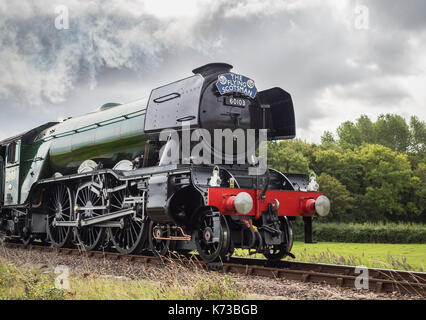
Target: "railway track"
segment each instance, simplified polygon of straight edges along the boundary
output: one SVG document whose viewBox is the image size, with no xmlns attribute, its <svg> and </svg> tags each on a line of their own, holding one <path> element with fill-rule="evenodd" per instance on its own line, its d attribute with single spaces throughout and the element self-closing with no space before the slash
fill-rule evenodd
<svg viewBox="0 0 426 320">
<path fill-rule="evenodd" d="M 197 261 L 202 268 L 209 269 L 213 269 L 222 272 L 277 278 L 307 282 L 320 283 L 349 288 L 356 288 L 357 277 L 362 273 L 353 266 L 311 263 L 288 261 L 271 262 L 264 259 L 233 257 L 228 261 L 223 263 L 212 264 L 208 264 L 200 260 Z M 404 294 L 415 294 L 426 298 L 426 273 L 385 269 L 369 268 L 362 270 L 364 276 L 367 269 L 368 274 L 368 286 L 363 288 L 374 291 L 378 293 L 393 292 L 398 292 Z M 127 255 L 114 252 L 104 251 L 92 251 L 84 252 L 79 249 L 63 248 L 58 249 L 53 247 L 33 244 L 27 245 L 19 243 L 5 242 L 4 246 L 8 248 L 21 248 L 33 250 L 54 252 L 65 255 L 84 255 L 88 257 L 129 261 L 147 264 L 162 264 L 167 263 L 167 259 L 146 254 L 142 255 Z M 362 282 L 364 286 L 367 284 Z"/>
</svg>

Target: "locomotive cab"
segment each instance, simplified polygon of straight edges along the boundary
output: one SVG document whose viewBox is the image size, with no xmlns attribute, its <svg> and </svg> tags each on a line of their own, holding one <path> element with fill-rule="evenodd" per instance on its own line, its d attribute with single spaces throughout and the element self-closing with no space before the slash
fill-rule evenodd
<svg viewBox="0 0 426 320">
<path fill-rule="evenodd" d="M 4 181 L 5 173 L 4 168 L 5 162 L 4 164 L 5 148 L 2 146 L 0 146 L 0 205 L 4 203 Z"/>
<path fill-rule="evenodd" d="M 15 205 L 19 203 L 19 175 L 20 153 L 21 139 L 9 141 L 3 146 L 3 150 L 5 150 L 5 157 L 1 156 L 4 160 L 0 159 L 0 169 L 2 173 L 2 184 L 0 188 L 2 192 L 2 197 L 4 205 Z"/>
</svg>

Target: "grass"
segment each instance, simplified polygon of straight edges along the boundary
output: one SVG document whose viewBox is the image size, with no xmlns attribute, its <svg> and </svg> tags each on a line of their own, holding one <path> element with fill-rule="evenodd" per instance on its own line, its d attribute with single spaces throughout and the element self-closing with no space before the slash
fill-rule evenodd
<svg viewBox="0 0 426 320">
<path fill-rule="evenodd" d="M 136 280 L 111 278 L 94 274 L 86 273 L 79 275 L 69 275 L 69 289 L 56 289 L 55 284 L 56 274 L 35 269 L 19 267 L 7 262 L 0 262 L 0 300 L 62 300 L 66 299 L 77 300 L 131 300 L 135 299 L 141 300 L 239 300 L 247 298 L 242 287 L 226 275 L 216 273 L 212 273 L 207 277 L 205 271 L 197 270 L 191 274 L 187 272 L 182 276 L 183 267 L 176 265 L 165 271 L 171 273 L 166 282 L 143 279 Z"/>
<path fill-rule="evenodd" d="M 369 267 L 385 268 L 424 272 L 426 269 L 426 244 L 383 244 L 375 243 L 371 244 L 363 243 L 344 243 L 324 242 L 313 244 L 306 244 L 302 242 L 294 242 L 293 251 L 298 261 L 317 262 L 356 265 L 363 265 Z"/>
<path fill-rule="evenodd" d="M 246 298 L 242 292 L 242 288 L 238 288 L 235 283 L 226 276 L 222 276 L 219 281 L 214 281 L 209 279 L 199 280 L 195 282 L 193 286 L 183 286 L 177 283 L 171 284 L 166 284 L 156 283 L 146 280 L 122 280 L 104 279 L 93 275 L 90 279 L 78 277 L 69 280 L 71 284 L 70 289 L 67 293 L 67 298 L 75 300 L 116 300 L 114 299 L 137 300 L 237 300 Z"/>
<path fill-rule="evenodd" d="M 295 240 L 292 251 L 296 256 L 296 261 L 337 264 L 360 266 L 364 266 L 376 268 L 382 268 L 395 269 L 426 272 L 426 244 L 391 244 L 369 243 L 347 243 L 325 242 L 320 242 L 313 244 L 307 244 Z M 247 252 L 240 250 L 236 250 L 236 255 L 245 256 Z M 254 257 L 264 257 L 259 254 Z"/>
<path fill-rule="evenodd" d="M 22 300 L 57 300 L 64 299 L 65 295 L 63 291 L 55 288 L 54 279 L 52 276 L 38 272 L 29 271 L 28 269 L 18 268 L 15 265 L 0 263 L 0 299 L 5 300 L 5 299 Z"/>
</svg>

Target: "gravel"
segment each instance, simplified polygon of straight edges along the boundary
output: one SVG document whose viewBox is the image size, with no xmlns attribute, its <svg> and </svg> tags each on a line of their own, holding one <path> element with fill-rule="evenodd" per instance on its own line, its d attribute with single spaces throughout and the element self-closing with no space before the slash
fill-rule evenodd
<svg viewBox="0 0 426 320">
<path fill-rule="evenodd" d="M 36 268 L 44 270 L 43 272 L 53 272 L 58 265 L 66 265 L 72 274 L 85 277 L 91 275 L 117 280 L 140 279 L 147 280 L 157 283 L 178 283 L 183 286 L 190 286 L 194 284 L 194 279 L 218 279 L 224 275 L 217 272 L 202 270 L 196 267 L 196 263 L 185 262 L 185 266 L 177 263 L 168 263 L 164 265 L 155 265 L 119 260 L 113 260 L 98 258 L 89 258 L 83 255 L 79 256 L 64 255 L 53 252 L 46 252 L 14 248 L 8 248 L 0 246 L 0 261 L 12 263 L 21 267 Z M 234 281 L 249 299 L 288 300 L 348 300 L 384 300 L 401 300 L 424 299 L 424 297 L 412 295 L 401 294 L 397 292 L 389 293 L 377 293 L 368 291 L 336 287 L 328 285 L 301 282 L 283 279 L 273 279 L 264 277 L 235 274 L 227 274 L 228 278 Z"/>
</svg>

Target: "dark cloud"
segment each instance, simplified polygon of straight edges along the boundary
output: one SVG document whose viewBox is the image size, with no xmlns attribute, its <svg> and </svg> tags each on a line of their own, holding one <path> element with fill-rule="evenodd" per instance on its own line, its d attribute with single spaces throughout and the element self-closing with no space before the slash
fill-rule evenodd
<svg viewBox="0 0 426 320">
<path fill-rule="evenodd" d="M 408 29 L 409 31 L 422 30 L 426 27 L 426 20 L 425 16 L 426 12 L 426 2 L 423 0 L 412 0 L 408 1 L 392 0 L 370 0 L 366 1 L 355 1 L 355 3 L 361 3 L 366 5 L 370 8 L 372 23 L 376 23 L 386 29 L 391 30 L 401 28 L 405 30 Z"/>
<path fill-rule="evenodd" d="M 397 107 L 414 93 L 400 83 L 419 70 L 419 56 L 425 53 L 420 41 L 424 35 L 426 21 L 421 19 L 423 2 L 408 5 L 401 1 L 308 1 L 203 1 L 192 15 L 178 17 L 157 15 L 146 11 L 143 4 L 132 1 L 76 1 L 69 1 L 70 30 L 56 30 L 54 26 L 54 7 L 50 2 L 20 1 L 7 6 L 0 4 L 0 112 L 8 111 L 8 117 L 0 117 L 0 139 L 44 122 L 90 111 L 107 101 L 128 102 L 149 94 L 150 89 L 189 75 L 193 68 L 216 60 L 234 64 L 234 70 L 254 78 L 259 88 L 264 89 L 274 86 L 280 86 L 292 94 L 295 103 L 298 128 L 311 133 L 304 138 L 319 137 L 324 128 L 315 126 L 313 121 L 323 119 L 325 124 L 339 122 L 336 113 L 323 103 L 324 92 L 331 92 L 330 96 L 341 101 L 350 100 L 381 112 L 383 106 L 390 105 Z M 355 5 L 366 5 L 369 10 L 370 30 L 354 30 Z"/>
</svg>

